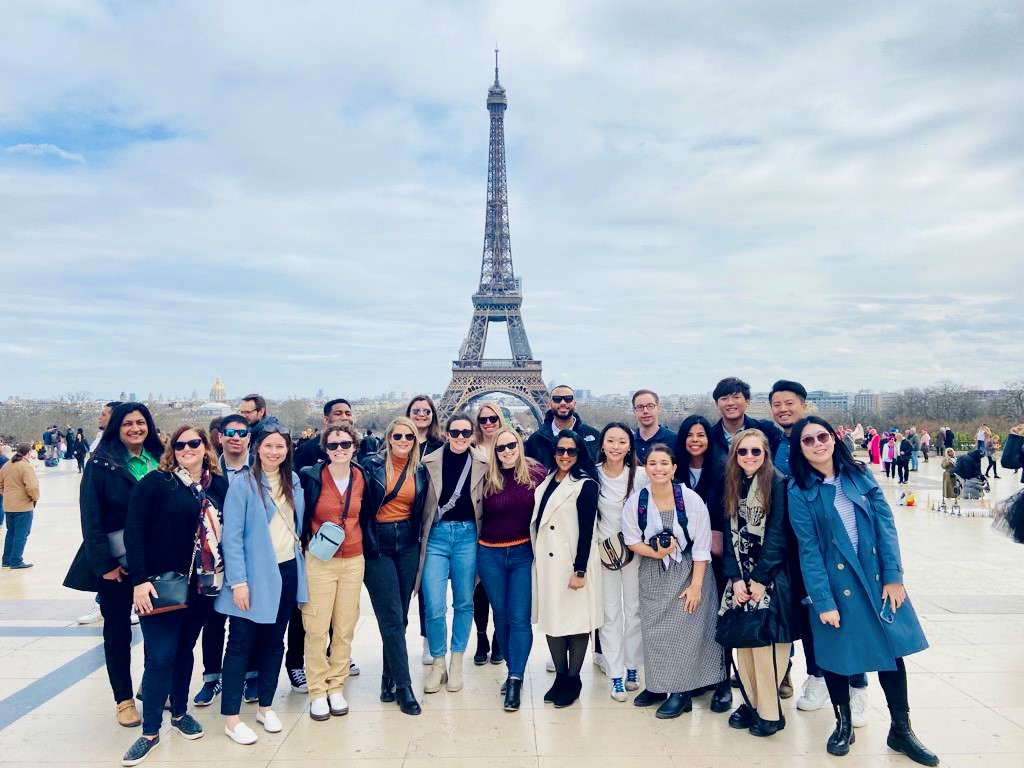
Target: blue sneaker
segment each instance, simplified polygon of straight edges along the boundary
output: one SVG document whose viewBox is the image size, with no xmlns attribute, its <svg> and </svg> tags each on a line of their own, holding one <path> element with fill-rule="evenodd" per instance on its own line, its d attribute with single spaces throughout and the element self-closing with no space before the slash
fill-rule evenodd
<svg viewBox="0 0 1024 768">
<path fill-rule="evenodd" d="M 121 761 L 122 766 L 134 766 L 144 761 L 150 752 L 160 743 L 158 735 L 156 738 L 150 739 L 143 737 L 138 738 L 124 755 Z"/>
<path fill-rule="evenodd" d="M 626 669 L 627 674 L 625 682 L 625 691 L 634 691 L 639 690 L 638 673 L 638 669 Z"/>
<path fill-rule="evenodd" d="M 243 700 L 247 703 L 254 703 L 259 701 L 259 695 L 258 678 L 247 678 L 244 680 L 243 691 Z"/>
<path fill-rule="evenodd" d="M 204 732 L 202 726 L 190 715 L 186 713 L 177 719 L 171 718 L 171 727 L 188 740 L 194 740 L 203 736 Z"/>
<path fill-rule="evenodd" d="M 209 706 L 213 701 L 222 691 L 222 684 L 219 679 L 215 681 L 206 681 L 194 698 L 194 705 L 201 707 Z"/>
<path fill-rule="evenodd" d="M 610 693 L 611 698 L 616 701 L 623 702 L 627 701 L 627 697 L 626 692 L 622 678 L 618 677 L 611 678 Z"/>
</svg>

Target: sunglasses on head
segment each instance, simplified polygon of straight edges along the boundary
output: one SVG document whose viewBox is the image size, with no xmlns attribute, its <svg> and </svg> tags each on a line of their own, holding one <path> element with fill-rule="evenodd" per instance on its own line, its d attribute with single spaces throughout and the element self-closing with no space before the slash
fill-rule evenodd
<svg viewBox="0 0 1024 768">
<path fill-rule="evenodd" d="M 554 450 L 555 455 L 564 455 L 570 457 L 576 457 L 578 454 L 578 449 L 574 447 L 570 448 L 562 447 L 556 447 Z"/>
<path fill-rule="evenodd" d="M 574 395 L 552 395 L 551 398 L 552 402 L 556 403 L 571 403 L 574 399 Z"/>
<path fill-rule="evenodd" d="M 396 433 L 391 434 L 391 439 L 395 441 L 413 441 L 417 438 L 414 434 L 408 433 Z"/>
<path fill-rule="evenodd" d="M 749 454 L 754 457 L 758 457 L 762 455 L 763 449 L 759 447 L 748 448 L 740 447 L 742 448 L 737 448 L 736 452 L 738 456 L 745 457 Z"/>
<path fill-rule="evenodd" d="M 479 424 L 497 424 L 500 420 L 498 416 L 494 415 L 490 416 L 478 416 L 477 420 Z"/>
<path fill-rule="evenodd" d="M 509 443 L 495 446 L 495 453 L 503 453 L 511 450 L 517 447 L 517 442 L 511 442 Z"/>
<path fill-rule="evenodd" d="M 448 435 L 452 438 L 470 438 L 473 434 L 473 429 L 448 429 Z"/>
<path fill-rule="evenodd" d="M 174 441 L 173 446 L 174 450 L 179 451 L 183 450 L 187 447 L 193 449 L 199 448 L 203 443 L 202 439 L 196 438 L 185 441 Z"/>
<path fill-rule="evenodd" d="M 409 411 L 411 415 L 417 415 L 430 416 L 432 413 L 432 409 L 428 407 L 422 408 L 413 408 Z"/>
<path fill-rule="evenodd" d="M 223 432 L 223 436 L 230 438 L 234 437 L 243 438 L 247 437 L 251 431 L 247 428 L 226 428 Z"/>
<path fill-rule="evenodd" d="M 327 442 L 326 447 L 327 451 L 332 451 L 340 449 L 345 450 L 351 449 L 355 443 L 350 440 L 345 441 Z"/>
<path fill-rule="evenodd" d="M 817 442 L 823 445 L 828 444 L 831 439 L 831 434 L 827 431 L 823 431 L 813 435 L 806 435 L 802 436 L 800 441 L 803 446 L 812 447 Z"/>
</svg>

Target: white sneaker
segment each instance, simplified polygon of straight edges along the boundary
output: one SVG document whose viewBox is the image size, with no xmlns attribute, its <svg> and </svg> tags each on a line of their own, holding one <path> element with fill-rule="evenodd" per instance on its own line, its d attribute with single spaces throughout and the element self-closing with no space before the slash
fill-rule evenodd
<svg viewBox="0 0 1024 768">
<path fill-rule="evenodd" d="M 349 705 L 342 692 L 338 691 L 328 695 L 330 715 L 341 716 L 347 714 L 349 710 Z"/>
<path fill-rule="evenodd" d="M 135 626 L 139 624 L 139 617 L 134 606 L 134 604 L 131 609 L 131 614 L 130 619 L 131 625 Z"/>
<path fill-rule="evenodd" d="M 257 734 L 247 725 L 242 721 L 235 726 L 234 730 L 225 725 L 225 734 L 235 742 L 241 745 L 249 745 L 254 744 L 257 740 Z"/>
<path fill-rule="evenodd" d="M 102 616 L 99 604 L 94 602 L 93 608 L 87 613 L 80 616 L 76 620 L 78 624 L 89 624 L 99 620 Z"/>
<path fill-rule="evenodd" d="M 268 710 L 265 714 L 257 712 L 256 718 L 257 722 L 262 724 L 266 732 L 271 733 L 278 733 L 283 730 L 283 726 L 279 718 L 273 710 Z"/>
<path fill-rule="evenodd" d="M 868 696 L 866 688 L 856 688 L 850 687 L 850 696 L 851 724 L 856 728 L 860 728 L 866 726 L 868 721 Z"/>
<path fill-rule="evenodd" d="M 310 700 L 310 718 L 316 721 L 325 721 L 330 719 L 330 708 L 326 697 L 317 697 Z"/>
<path fill-rule="evenodd" d="M 430 652 L 428 644 L 427 638 L 423 638 L 423 647 L 421 661 L 424 666 L 429 666 L 433 665 L 434 659 Z"/>
<path fill-rule="evenodd" d="M 603 654 L 599 653 L 593 653 L 593 665 L 599 669 L 603 674 L 608 675 L 607 665 L 605 660 Z"/>
<path fill-rule="evenodd" d="M 360 669 L 354 660 L 350 660 L 349 669 L 349 676 L 351 677 L 360 676 Z"/>
<path fill-rule="evenodd" d="M 553 660 L 549 658 L 546 662 L 545 668 L 547 672 L 551 673 L 555 672 L 555 666 Z"/>
<path fill-rule="evenodd" d="M 802 694 L 796 701 L 796 708 L 802 711 L 815 711 L 821 708 L 829 698 L 827 686 L 823 678 L 813 676 L 809 676 L 805 681 L 803 685 Z"/>
</svg>

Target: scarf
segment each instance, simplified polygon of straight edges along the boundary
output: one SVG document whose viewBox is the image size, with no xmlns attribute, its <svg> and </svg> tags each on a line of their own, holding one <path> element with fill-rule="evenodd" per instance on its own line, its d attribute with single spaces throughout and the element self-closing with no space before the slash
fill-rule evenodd
<svg viewBox="0 0 1024 768">
<path fill-rule="evenodd" d="M 736 516 L 730 519 L 730 529 L 728 533 L 732 538 L 733 548 L 743 579 L 749 581 L 751 574 L 756 567 L 763 547 L 768 510 L 766 508 L 758 490 L 758 484 L 755 479 L 751 481 L 745 497 L 741 498 Z M 736 605 L 733 599 L 733 583 L 728 581 L 723 596 L 720 613 Z M 764 596 L 761 601 L 756 603 L 750 602 L 751 606 L 760 609 L 769 607 L 774 584 L 767 584 Z"/>
<path fill-rule="evenodd" d="M 174 473 L 177 477 L 193 494 L 200 504 L 200 510 L 196 534 L 196 545 L 193 564 L 198 594 L 210 597 L 216 596 L 222 588 L 224 576 L 224 568 L 221 550 L 222 521 L 220 512 L 206 493 L 212 481 L 212 475 L 208 469 L 204 469 L 199 482 L 195 481 L 187 470 L 179 466 Z"/>
</svg>

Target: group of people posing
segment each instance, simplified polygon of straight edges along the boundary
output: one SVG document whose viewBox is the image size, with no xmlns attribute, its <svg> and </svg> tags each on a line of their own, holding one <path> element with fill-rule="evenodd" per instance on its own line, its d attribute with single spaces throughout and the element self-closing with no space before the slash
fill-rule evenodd
<svg viewBox="0 0 1024 768">
<path fill-rule="evenodd" d="M 887 745 L 926 766 L 939 762 L 911 730 L 904 657 L 928 646 L 903 584 L 903 571 L 893 514 L 869 469 L 856 460 L 830 424 L 808 413 L 804 386 L 779 380 L 771 390 L 772 421 L 749 418 L 750 386 L 727 377 L 713 391 L 722 418 L 687 417 L 676 433 L 661 424 L 658 394 L 640 389 L 632 396 L 637 428 L 616 421 L 599 431 L 581 421 L 571 387 L 554 387 L 545 421 L 525 442 L 494 402 L 441 421 L 431 398 L 418 395 L 387 428 L 379 451 L 361 456 L 350 403 L 340 398 L 326 404 L 320 439 L 297 448 L 257 394 L 218 424 L 220 456 L 201 427 L 183 424 L 163 448 L 146 405 L 126 402 L 115 406 L 81 484 L 82 545 L 64 584 L 100 594 L 106 661 L 119 723 L 143 728 L 121 763 L 135 766 L 159 744 L 163 709 L 169 700 L 172 729 L 190 740 L 203 736 L 202 726 L 187 711 L 194 645 L 203 633 L 204 686 L 194 701 L 203 706 L 219 694 L 226 735 L 241 745 L 255 743 L 257 732 L 239 716 L 243 699 L 257 703 L 256 723 L 271 733 L 283 728 L 272 706 L 288 640 L 288 674 L 293 687 L 308 690 L 310 718 L 321 721 L 348 713 L 345 689 L 362 586 L 367 589 L 382 639 L 381 699 L 411 716 L 421 712 L 410 672 L 406 633 L 412 596 L 422 595 L 421 627 L 426 639 L 424 695 L 459 691 L 474 619 L 493 613 L 492 659 L 506 665 L 506 678 L 496 695 L 505 711 L 517 712 L 535 632 L 543 636 L 555 677 L 543 701 L 568 708 L 581 696 L 581 669 L 592 637 L 614 700 L 656 709 L 657 718 L 675 718 L 691 710 L 693 697 L 710 693 L 713 712 L 729 712 L 728 725 L 765 738 L 786 727 L 780 699 L 793 693 L 789 678 L 793 642 L 801 639 L 809 675 L 797 708 L 818 709 L 831 698 L 836 722 L 825 747 L 831 755 L 848 754 L 858 726 L 866 725 L 865 672 L 876 671 L 892 716 Z M 141 719 L 135 706 L 130 667 L 132 606 L 140 615 L 145 649 Z M 734 710 L 730 679 L 735 668 L 742 701 Z"/>
</svg>

